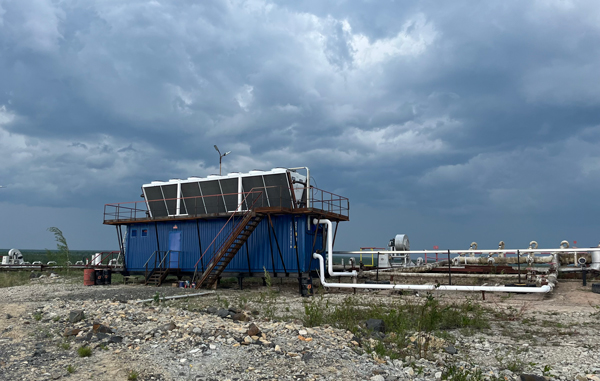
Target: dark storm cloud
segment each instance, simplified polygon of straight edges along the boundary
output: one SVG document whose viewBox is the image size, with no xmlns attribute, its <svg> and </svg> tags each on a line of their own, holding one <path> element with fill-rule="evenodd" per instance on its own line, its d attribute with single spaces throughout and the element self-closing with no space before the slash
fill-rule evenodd
<svg viewBox="0 0 600 381">
<path fill-rule="evenodd" d="M 309 165 L 320 187 L 348 196 L 360 212 L 346 228 L 350 247 L 361 245 L 360 230 L 377 246 L 401 229 L 429 245 L 428 230 L 449 244 L 470 240 L 471 233 L 493 240 L 492 231 L 516 235 L 542 232 L 576 234 L 564 221 L 549 220 L 550 210 L 563 214 L 578 213 L 576 226 L 598 226 L 594 221 L 594 195 L 599 189 L 600 156 L 595 148 L 600 137 L 600 91 L 597 85 L 597 69 L 600 59 L 600 7 L 593 1 L 504 2 L 458 1 L 442 5 L 438 2 L 307 1 L 301 2 L 240 1 L 226 2 L 127 1 L 53 2 L 48 0 L 0 1 L 0 147 L 6 159 L 0 169 L 3 201 L 12 205 L 99 208 L 105 203 L 139 198 L 139 185 L 154 180 L 218 173 L 218 158 L 212 144 L 234 152 L 224 160 L 224 171 L 245 171 L 257 168 Z M 384 214 L 406 217 L 385 232 L 363 218 Z M 493 229 L 484 230 L 481 215 L 493 216 Z M 522 234 L 510 230 L 516 217 L 523 221 Z"/>
</svg>

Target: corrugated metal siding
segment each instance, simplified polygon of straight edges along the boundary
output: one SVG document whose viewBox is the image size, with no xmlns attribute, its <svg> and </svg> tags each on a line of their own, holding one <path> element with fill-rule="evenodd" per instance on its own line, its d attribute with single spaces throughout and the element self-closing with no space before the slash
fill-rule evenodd
<svg viewBox="0 0 600 381">
<path fill-rule="evenodd" d="M 228 266 L 225 272 L 248 272 L 261 273 L 265 267 L 269 272 L 284 273 L 306 272 L 311 269 L 315 269 L 318 264 L 312 257 L 312 248 L 315 232 L 315 227 L 311 225 L 311 231 L 307 231 L 307 216 L 282 215 L 270 217 L 274 225 L 272 230 L 268 218 L 264 218 Z M 181 234 L 180 268 L 186 272 L 193 272 L 195 264 L 219 232 L 227 220 L 223 219 L 205 219 L 207 220 L 176 221 L 133 224 L 128 226 L 128 232 L 126 246 L 126 266 L 129 271 L 143 271 L 145 263 L 154 251 L 158 250 L 157 241 L 157 230 L 160 250 L 167 250 L 169 232 L 174 230 L 175 225 Z M 208 263 L 216 248 L 211 247 L 203 258 L 204 266 Z M 319 231 L 314 250 L 322 250 L 322 232 Z M 141 233 L 144 228 L 148 230 L 148 236 L 142 237 Z M 132 238 L 131 229 L 137 229 L 137 236 Z M 294 230 L 297 235 L 297 254 L 296 249 Z M 227 234 L 232 230 L 227 227 L 223 234 Z"/>
</svg>

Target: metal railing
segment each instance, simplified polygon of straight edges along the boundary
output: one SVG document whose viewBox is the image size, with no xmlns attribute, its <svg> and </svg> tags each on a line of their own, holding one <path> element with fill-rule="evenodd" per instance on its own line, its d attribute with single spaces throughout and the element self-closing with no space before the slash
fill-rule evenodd
<svg viewBox="0 0 600 381">
<path fill-rule="evenodd" d="M 154 251 L 148 259 L 144 265 L 145 271 L 145 279 L 147 280 L 149 276 L 157 270 L 165 270 L 169 268 L 180 268 L 181 255 L 177 255 L 177 263 L 176 267 L 171 266 L 171 253 L 176 252 L 181 254 L 181 251 L 167 250 L 169 251 Z M 154 264 L 152 267 L 152 259 L 154 259 Z"/>
<path fill-rule="evenodd" d="M 208 270 L 212 264 L 213 269 L 218 264 L 212 263 L 215 259 L 216 254 L 225 249 L 224 246 L 230 239 L 232 234 L 239 230 L 241 225 L 253 211 L 253 209 L 258 200 L 262 199 L 264 192 L 262 191 L 253 191 L 247 193 L 238 207 L 244 203 L 249 206 L 243 215 L 233 213 L 226 222 L 211 242 L 206 248 L 196 263 L 194 273 L 192 280 L 195 281 L 198 270 L 198 266 L 206 254 L 212 249 L 212 254 L 210 257 L 211 261 L 207 266 Z M 248 205 L 248 198 L 251 196 L 252 203 Z M 225 228 L 231 226 L 231 231 Z M 223 234 L 227 232 L 230 234 Z"/>
<path fill-rule="evenodd" d="M 248 211 L 248 203 L 253 203 L 255 208 L 283 208 L 292 210 L 306 208 L 306 196 L 296 201 L 291 194 L 301 191 L 303 195 L 308 188 L 293 188 L 278 186 L 268 186 L 264 187 L 254 188 L 249 192 L 219 194 L 202 196 L 146 200 L 109 204 L 104 205 L 104 222 L 112 222 L 146 220 L 218 215 Z M 345 217 L 349 217 L 349 202 L 348 198 L 310 186 L 308 193 L 311 209 L 332 213 Z M 160 207 L 165 214 L 160 216 L 152 215 L 152 211 L 147 208 L 149 204 L 152 210 L 154 203 L 161 203 Z M 261 190 L 261 194 L 247 198 L 254 190 Z M 180 204 L 171 214 L 174 204 Z M 228 205 L 236 208 L 228 211 Z M 239 197 L 243 199 L 242 203 L 238 204 Z M 235 196 L 235 202 L 230 201 Z M 231 199 L 228 203 L 225 198 Z M 213 212 L 216 208 L 217 212 Z"/>
</svg>

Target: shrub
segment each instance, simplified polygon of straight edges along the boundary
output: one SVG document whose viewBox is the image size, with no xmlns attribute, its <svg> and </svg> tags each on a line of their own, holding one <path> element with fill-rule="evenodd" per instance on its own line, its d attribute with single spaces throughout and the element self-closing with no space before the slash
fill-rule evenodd
<svg viewBox="0 0 600 381">
<path fill-rule="evenodd" d="M 80 358 L 81 357 L 87 357 L 91 356 L 92 352 L 92 350 L 90 347 L 86 346 L 81 346 L 83 347 L 78 348 L 77 352 Z"/>
</svg>

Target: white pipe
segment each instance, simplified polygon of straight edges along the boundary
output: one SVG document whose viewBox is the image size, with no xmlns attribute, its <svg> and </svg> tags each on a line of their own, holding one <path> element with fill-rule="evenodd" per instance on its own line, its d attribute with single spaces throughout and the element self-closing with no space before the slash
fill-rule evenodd
<svg viewBox="0 0 600 381">
<path fill-rule="evenodd" d="M 325 281 L 324 268 L 324 259 L 320 254 L 314 253 L 313 258 L 319 259 L 320 269 L 319 273 L 321 284 L 325 287 L 350 288 L 369 289 L 394 289 L 398 290 L 443 291 L 476 291 L 499 292 L 528 293 L 549 293 L 552 289 L 552 285 L 546 285 L 539 287 L 515 287 L 493 286 L 464 286 L 442 285 L 438 286 L 434 285 L 427 285 L 393 284 L 366 284 L 344 283 L 329 283 Z"/>
<path fill-rule="evenodd" d="M 242 181 L 242 177 L 240 176 L 239 175 L 237 179 L 238 181 L 238 207 L 237 211 L 240 212 L 243 210 L 243 206 L 242 204 L 243 198 L 242 191 L 243 193 Z"/>
<path fill-rule="evenodd" d="M 215 292 L 211 291 L 209 292 L 195 293 L 191 294 L 179 295 L 163 297 L 160 297 L 160 301 L 184 298 L 194 297 L 198 296 L 202 296 L 212 294 Z M 135 303 L 140 303 L 151 302 L 155 300 L 154 298 L 150 299 L 140 300 L 135 301 Z"/>
<path fill-rule="evenodd" d="M 289 170 L 293 170 L 304 169 L 306 170 L 306 184 L 307 199 L 307 203 L 306 207 L 309 208 L 311 203 L 310 200 L 310 171 L 308 167 L 295 167 L 293 168 L 289 168 Z M 309 228 L 310 230 L 310 226 L 309 224 Z"/>
<path fill-rule="evenodd" d="M 357 275 L 356 269 L 351 272 L 334 272 L 333 269 L 333 233 L 332 235 L 333 229 L 332 222 L 327 219 L 314 219 L 314 225 L 321 224 L 327 224 L 327 244 L 328 266 L 328 271 L 330 276 L 349 276 L 356 277 Z"/>
<path fill-rule="evenodd" d="M 381 276 L 385 275 L 388 276 L 398 277 L 435 278 L 444 278 L 444 276 L 447 276 L 447 273 L 418 273 L 396 272 L 384 272 L 381 270 L 379 270 Z M 467 274 L 453 273 L 451 277 L 456 278 L 517 278 L 519 274 Z M 364 272 L 362 277 L 366 276 L 373 279 L 376 275 L 372 272 Z"/>
<path fill-rule="evenodd" d="M 521 256 L 527 253 L 544 254 L 558 253 L 563 254 L 571 254 L 575 252 L 582 253 L 589 253 L 599 249 L 595 247 L 590 248 L 573 248 L 561 249 L 563 248 L 555 249 L 531 249 L 527 248 L 523 249 L 519 249 L 521 252 Z M 380 251 L 369 251 L 369 253 L 373 253 L 402 254 L 434 254 L 447 255 L 448 250 L 419 250 L 403 251 L 384 250 Z M 502 249 L 504 250 L 496 249 L 489 250 L 483 249 L 474 250 L 474 254 L 498 253 L 517 254 L 517 249 Z M 365 251 L 335 251 L 334 253 L 356 254 L 365 253 Z M 470 253 L 470 251 L 460 250 L 450 250 L 450 254 L 461 254 Z"/>
</svg>

